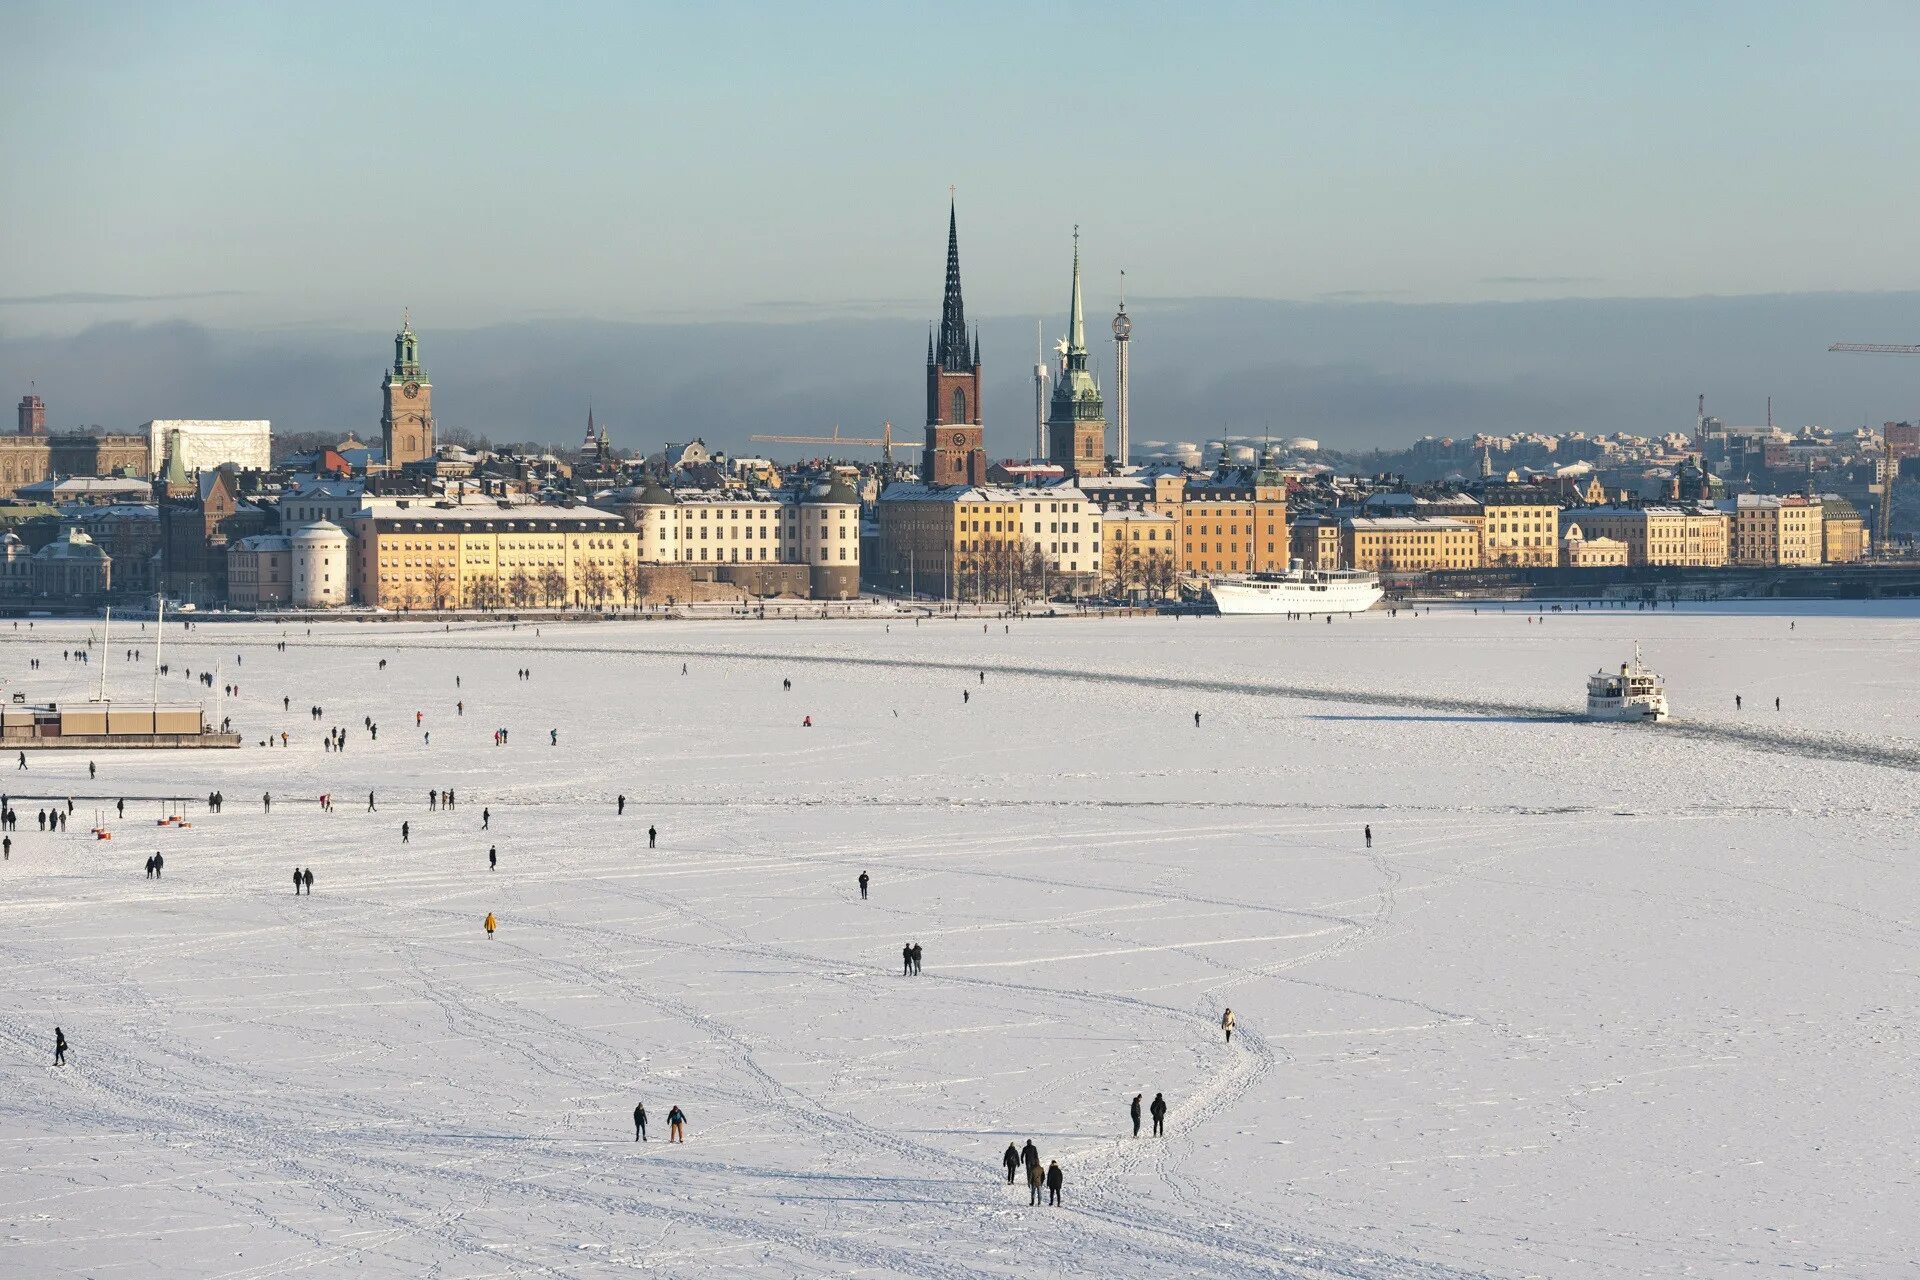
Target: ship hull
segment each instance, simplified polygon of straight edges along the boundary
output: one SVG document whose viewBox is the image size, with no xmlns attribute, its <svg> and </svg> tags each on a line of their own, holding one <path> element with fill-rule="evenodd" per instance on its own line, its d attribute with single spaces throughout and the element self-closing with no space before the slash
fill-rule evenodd
<svg viewBox="0 0 1920 1280">
<path fill-rule="evenodd" d="M 1320 576 L 1309 574 L 1297 579 L 1290 576 L 1220 580 L 1209 583 L 1209 593 L 1222 616 L 1306 614 L 1354 614 L 1368 611 L 1384 597 L 1376 577 L 1370 574 Z"/>
</svg>

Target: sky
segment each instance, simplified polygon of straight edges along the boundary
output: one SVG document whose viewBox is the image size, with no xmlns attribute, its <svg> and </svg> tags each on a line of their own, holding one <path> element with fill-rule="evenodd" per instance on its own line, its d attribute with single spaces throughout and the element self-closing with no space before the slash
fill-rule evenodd
<svg viewBox="0 0 1920 1280">
<path fill-rule="evenodd" d="M 105 325 L 300 350 L 303 335 L 358 334 L 377 351 L 404 309 L 441 336 L 512 325 L 791 326 L 888 319 L 915 331 L 937 316 L 949 187 L 958 194 L 968 314 L 1003 324 L 995 371 L 1017 379 L 1036 315 L 1063 327 L 1073 227 L 1080 227 L 1090 313 L 1103 326 L 1125 270 L 1129 305 L 1146 332 L 1232 301 L 1399 307 L 1434 318 L 1461 304 L 1890 293 L 1920 289 L 1920 250 L 1908 233 L 1920 181 L 1911 117 L 1911 62 L 1920 16 L 1911 5 L 1667 4 L 940 4 L 155 5 L 8 0 L 0 6 L 0 167 L 11 187 L 0 251 L 0 348 L 38 350 Z M 1577 373 L 1593 384 L 1632 377 L 1633 334 L 1602 332 Z M 1272 359 L 1271 334 L 1226 331 L 1223 372 Z M 902 352 L 835 353 L 850 380 L 888 380 Z M 1379 352 L 1359 345 L 1332 360 L 1401 375 Z M 87 414 L 84 385 L 43 392 Z M 911 394 L 882 408 L 898 421 L 920 411 Z M 0 377 L 37 376 L 6 355 Z"/>
</svg>

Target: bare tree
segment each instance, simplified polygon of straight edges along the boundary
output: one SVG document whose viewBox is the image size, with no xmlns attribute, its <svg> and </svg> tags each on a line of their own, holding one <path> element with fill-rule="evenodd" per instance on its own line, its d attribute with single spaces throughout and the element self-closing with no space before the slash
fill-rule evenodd
<svg viewBox="0 0 1920 1280">
<path fill-rule="evenodd" d="M 548 607 L 563 606 L 567 603 L 568 580 L 563 570 L 557 565 L 550 564 L 544 570 L 541 576 L 541 587 Z"/>
<path fill-rule="evenodd" d="M 508 597 L 515 608 L 526 608 L 531 602 L 534 595 L 534 585 L 524 566 L 516 567 L 509 580 L 506 588 Z"/>
<path fill-rule="evenodd" d="M 1105 542 L 1107 575 L 1111 582 L 1113 595 L 1120 598 L 1129 598 L 1132 592 L 1135 563 L 1129 529 L 1124 524 L 1119 527 L 1118 535 Z M 1110 521 L 1107 525 L 1108 531 L 1112 531 L 1115 527 Z"/>
<path fill-rule="evenodd" d="M 436 558 L 429 561 L 425 567 L 425 582 L 433 607 L 437 610 L 444 610 L 447 606 L 451 588 L 454 584 L 454 578 L 445 562 Z"/>
<path fill-rule="evenodd" d="M 587 599 L 594 607 L 599 608 L 604 604 L 608 591 L 608 575 L 602 563 L 597 559 L 589 559 L 585 564 L 582 576 L 582 585 Z"/>
</svg>

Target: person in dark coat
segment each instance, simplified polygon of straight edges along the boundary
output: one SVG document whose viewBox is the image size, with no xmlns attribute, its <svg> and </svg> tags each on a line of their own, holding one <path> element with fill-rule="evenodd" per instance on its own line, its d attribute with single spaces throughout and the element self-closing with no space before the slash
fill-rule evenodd
<svg viewBox="0 0 1920 1280">
<path fill-rule="evenodd" d="M 1370 824 L 1366 824 L 1363 828 L 1365 843 L 1365 847 L 1370 849 L 1372 845 L 1372 836 Z"/>
<path fill-rule="evenodd" d="M 923 953 L 920 945 L 916 942 L 911 945 L 911 953 L 912 971 L 915 976 L 920 976 L 922 969 L 922 961 Z"/>
<path fill-rule="evenodd" d="M 154 867 L 154 872 L 155 878 L 162 878 L 164 867 L 164 855 L 158 852 L 153 857 Z"/>
<path fill-rule="evenodd" d="M 648 831 L 649 848 L 652 849 L 656 847 L 657 839 L 657 829 L 650 825 Z"/>
<path fill-rule="evenodd" d="M 626 798 L 623 794 L 617 796 L 616 809 L 617 816 L 623 816 L 626 803 Z"/>
<path fill-rule="evenodd" d="M 902 947 L 903 970 L 903 976 L 911 976 L 913 970 L 912 945 L 907 944 Z"/>
<path fill-rule="evenodd" d="M 1039 1154 L 1037 1148 L 1030 1138 L 1024 1146 L 1021 1153 L 1023 1162 L 1028 1169 L 1032 1170 L 1039 1167 Z"/>
<path fill-rule="evenodd" d="M 490 870 L 497 869 L 497 846 L 490 846 L 489 851 L 489 862 Z"/>
<path fill-rule="evenodd" d="M 868 897 L 869 875 L 863 870 L 858 878 L 861 899 L 865 901 Z"/>
<path fill-rule="evenodd" d="M 1016 1145 L 1010 1142 L 1003 1156 L 1003 1163 L 1006 1173 L 1007 1182 L 1010 1186 L 1015 1183 L 1016 1174 L 1021 1164 L 1021 1157 L 1019 1149 Z"/>
<path fill-rule="evenodd" d="M 403 821 L 401 832 L 403 844 L 408 842 L 410 837 L 410 822 Z"/>
<path fill-rule="evenodd" d="M 1051 1161 L 1046 1174 L 1046 1185 L 1049 1193 L 1048 1206 L 1058 1206 L 1060 1202 L 1060 1195 L 1064 1181 L 1063 1172 L 1056 1161 Z"/>
<path fill-rule="evenodd" d="M 1039 1205 L 1042 1188 L 1045 1184 L 1045 1172 L 1036 1161 L 1027 1168 L 1027 1178 L 1030 1191 L 1030 1206 Z"/>
<path fill-rule="evenodd" d="M 1164 1136 L 1164 1122 L 1168 1107 L 1161 1093 L 1156 1093 L 1156 1098 L 1151 1102 L 1150 1110 L 1153 1126 L 1153 1132 L 1155 1136 Z"/>
<path fill-rule="evenodd" d="M 293 873 L 293 881 L 297 897 L 301 893 L 303 882 L 303 878 L 301 869 L 297 867 Z"/>
<path fill-rule="evenodd" d="M 633 1118 L 635 1127 L 636 1141 L 646 1141 L 647 1114 L 643 1102 L 636 1105 L 633 1114 Z"/>
<path fill-rule="evenodd" d="M 55 1026 L 55 1042 L 54 1065 L 64 1067 L 66 1055 L 68 1051 L 68 1044 L 61 1027 Z"/>
<path fill-rule="evenodd" d="M 1135 1138 L 1139 1136 L 1142 1120 L 1142 1094 L 1136 1093 L 1133 1097 L 1130 1107 L 1130 1113 L 1132 1124 L 1132 1133 Z"/>
<path fill-rule="evenodd" d="M 315 878 L 310 866 L 302 872 L 304 885 L 307 896 L 311 896 L 311 892 Z"/>
<path fill-rule="evenodd" d="M 486 830 L 490 829 L 490 807 L 483 806 L 483 814 L 482 829 Z"/>
</svg>

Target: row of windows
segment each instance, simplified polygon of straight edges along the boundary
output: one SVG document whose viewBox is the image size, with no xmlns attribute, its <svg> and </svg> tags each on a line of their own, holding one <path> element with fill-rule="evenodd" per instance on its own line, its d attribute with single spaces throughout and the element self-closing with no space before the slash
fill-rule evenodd
<svg viewBox="0 0 1920 1280">
<path fill-rule="evenodd" d="M 731 555 L 725 558 L 729 562 L 741 562 L 740 548 L 729 548 Z M 831 559 L 828 548 L 822 547 L 819 553 L 819 560 L 825 562 Z M 701 561 L 709 561 L 708 548 L 701 547 L 697 558 Z M 843 562 L 848 560 L 847 548 L 840 547 L 838 559 Z M 761 547 L 758 560 L 763 561 L 767 560 L 766 548 Z M 689 548 L 683 558 L 690 561 L 694 559 L 693 550 Z M 751 561 L 756 559 L 752 554 L 753 548 L 747 548 L 746 560 Z M 716 550 L 716 554 L 711 558 L 715 561 L 723 560 Z"/>
</svg>

